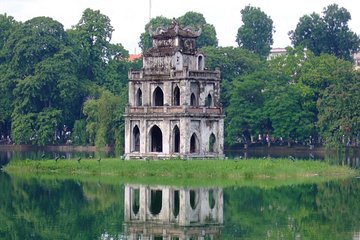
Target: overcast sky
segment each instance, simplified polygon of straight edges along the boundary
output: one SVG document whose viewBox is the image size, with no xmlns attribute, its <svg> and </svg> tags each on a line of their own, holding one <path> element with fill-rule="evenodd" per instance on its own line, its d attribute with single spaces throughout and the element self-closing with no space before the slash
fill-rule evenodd
<svg viewBox="0 0 360 240">
<path fill-rule="evenodd" d="M 183 15 L 189 11 L 195 11 L 203 14 L 207 22 L 215 26 L 220 46 L 236 46 L 235 40 L 238 28 L 242 25 L 241 19 L 240 10 L 249 5 L 258 7 L 273 19 L 276 32 L 274 34 L 274 43 L 273 47 L 285 47 L 291 44 L 287 33 L 291 30 L 294 30 L 301 16 L 314 12 L 321 13 L 323 8 L 331 4 L 336 3 L 340 6 L 345 8 L 351 13 L 352 19 L 349 24 L 350 28 L 359 35 L 360 33 L 360 0 L 354 0 L 251 0 L 224 0 L 220 1 L 210 0 L 151 0 L 151 16 L 154 17 L 162 15 L 168 18 L 178 17 Z M 130 53 L 139 52 L 138 44 L 140 35 L 144 30 L 144 26 L 149 20 L 149 4 L 150 0 L 36 0 L 0 0 L 0 13 L 6 13 L 17 20 L 23 22 L 37 16 L 48 16 L 62 23 L 66 29 L 70 28 L 78 22 L 81 17 L 82 13 L 86 8 L 90 8 L 94 10 L 99 10 L 110 18 L 111 23 L 115 30 L 113 34 L 112 43 L 121 43 Z"/>
</svg>

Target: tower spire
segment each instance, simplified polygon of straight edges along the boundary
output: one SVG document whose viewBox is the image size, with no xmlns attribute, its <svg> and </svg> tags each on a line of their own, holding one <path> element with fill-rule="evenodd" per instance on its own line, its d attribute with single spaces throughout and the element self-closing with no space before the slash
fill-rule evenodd
<svg viewBox="0 0 360 240">
<path fill-rule="evenodd" d="M 149 23 L 151 20 L 151 14 L 152 2 L 153 1 L 149 0 Z"/>
</svg>

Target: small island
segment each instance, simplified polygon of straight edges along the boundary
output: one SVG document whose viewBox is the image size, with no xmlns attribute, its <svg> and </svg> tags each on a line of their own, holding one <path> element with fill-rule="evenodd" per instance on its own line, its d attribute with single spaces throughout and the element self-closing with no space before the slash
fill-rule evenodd
<svg viewBox="0 0 360 240">
<path fill-rule="evenodd" d="M 5 172 L 15 175 L 28 176 L 34 176 L 39 174 L 43 177 L 48 176 L 59 178 L 70 179 L 77 178 L 96 179 L 96 181 L 108 179 L 112 181 L 148 184 L 165 183 L 171 185 L 212 186 L 229 186 L 248 185 L 271 186 L 288 185 L 302 183 L 312 183 L 352 177 L 356 177 L 357 171 L 346 166 L 335 166 L 324 162 L 287 159 L 276 159 L 272 158 L 264 159 L 241 159 L 223 160 L 219 159 L 215 160 L 193 160 L 189 161 L 180 159 L 169 160 L 163 161 L 159 160 L 145 161 L 124 161 L 112 158 L 102 159 L 79 159 L 37 160 L 32 160 L 12 161 L 4 167 Z"/>
</svg>

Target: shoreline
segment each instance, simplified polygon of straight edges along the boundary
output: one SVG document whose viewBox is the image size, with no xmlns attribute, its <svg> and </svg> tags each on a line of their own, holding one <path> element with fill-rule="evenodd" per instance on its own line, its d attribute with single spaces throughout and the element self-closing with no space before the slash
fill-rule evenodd
<svg viewBox="0 0 360 240">
<path fill-rule="evenodd" d="M 98 148 L 95 146 L 86 146 L 64 145 L 48 145 L 44 146 L 28 145 L 4 144 L 0 144 L 0 151 L 28 151 L 35 150 L 58 151 L 63 152 L 70 151 L 85 151 L 83 152 L 90 151 L 88 152 L 100 151 L 109 152 L 114 151 L 114 147 L 105 146 L 107 147 Z M 224 152 L 250 152 L 254 151 L 271 152 L 304 152 L 323 153 L 329 151 L 337 151 L 337 149 L 327 149 L 323 146 L 316 146 L 312 148 L 308 146 L 298 145 L 294 145 L 290 147 L 283 145 L 272 145 L 269 147 L 265 145 L 250 145 L 246 148 L 240 145 L 235 147 L 226 148 Z M 352 146 L 344 146 L 339 150 L 346 150 L 344 151 L 352 150 L 360 153 L 360 147 Z"/>
<path fill-rule="evenodd" d="M 144 183 L 162 182 L 168 184 L 233 186 L 254 184 L 259 185 L 265 185 L 298 184 L 306 182 L 320 182 L 359 176 L 359 172 L 346 166 L 335 166 L 324 162 L 283 159 L 276 159 L 270 158 L 266 159 L 226 160 L 168 160 L 164 161 L 160 160 L 144 161 L 145 160 L 127 161 L 113 158 L 99 159 L 78 159 L 59 160 L 22 160 L 14 161 L 3 167 L 3 171 L 11 175 L 29 176 L 39 178 L 47 176 L 62 178 L 79 178 L 116 179 L 123 182 Z"/>
<path fill-rule="evenodd" d="M 69 152 L 73 151 L 80 152 L 95 152 L 97 151 L 110 152 L 114 150 L 112 147 L 108 147 L 98 148 L 95 146 L 84 146 L 64 145 L 49 145 L 43 146 L 25 145 L 5 144 L 1 145 L 0 146 L 0 151 L 21 151 L 19 152 L 26 151 L 32 151 L 36 150 L 41 151 L 48 151 Z"/>
</svg>

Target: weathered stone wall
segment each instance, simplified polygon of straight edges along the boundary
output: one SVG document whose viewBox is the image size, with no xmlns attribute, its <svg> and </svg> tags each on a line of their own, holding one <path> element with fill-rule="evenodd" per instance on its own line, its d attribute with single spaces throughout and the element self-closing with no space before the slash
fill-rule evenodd
<svg viewBox="0 0 360 240">
<path fill-rule="evenodd" d="M 205 62 L 204 56 L 196 50 L 195 45 L 196 34 L 186 30 L 182 30 L 175 26 L 167 32 L 167 29 L 160 30 L 154 38 L 154 47 L 144 53 L 143 68 L 139 71 L 129 71 L 129 103 L 125 111 L 125 158 L 166 158 L 179 156 L 183 158 L 192 157 L 223 157 L 223 114 L 219 98 L 220 94 L 220 70 L 210 71 L 204 70 Z M 133 130 L 136 125 L 139 129 L 140 135 L 140 149 L 134 149 L 134 141 Z M 176 125 L 179 129 L 180 135 L 179 153 L 174 153 L 175 138 L 174 129 Z M 151 147 L 152 139 L 151 132 L 154 125 L 160 129 L 154 136 L 154 142 L 163 144 Z M 212 133 L 215 139 L 213 151 L 209 151 L 209 140 Z M 179 88 L 179 99 L 175 97 L 174 89 Z M 157 139 L 160 135 L 163 139 Z"/>
</svg>

